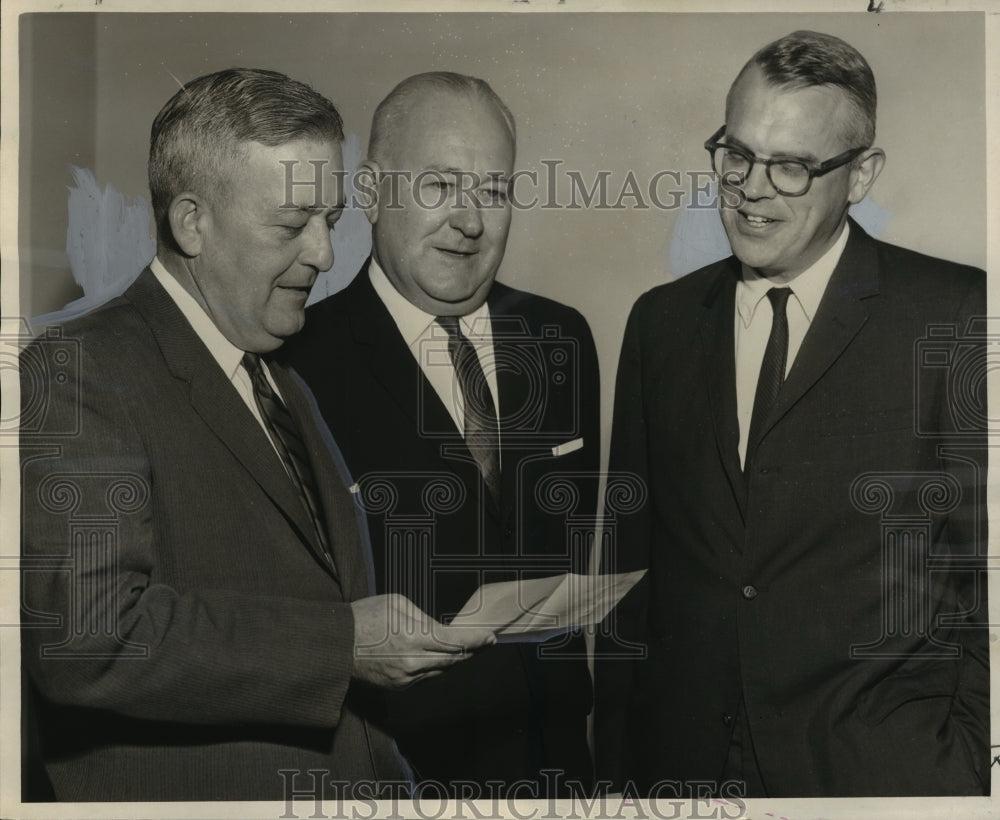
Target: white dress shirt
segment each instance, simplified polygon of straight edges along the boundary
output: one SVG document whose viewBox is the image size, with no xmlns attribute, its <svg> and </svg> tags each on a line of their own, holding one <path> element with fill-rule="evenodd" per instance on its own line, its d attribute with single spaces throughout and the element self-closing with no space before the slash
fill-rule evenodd
<svg viewBox="0 0 1000 820">
<path fill-rule="evenodd" d="M 744 265 L 741 280 L 737 283 L 735 305 L 735 349 L 737 406 L 740 436 L 739 441 L 740 464 L 745 464 L 747 444 L 759 372 L 771 330 L 773 315 L 771 303 L 766 294 L 773 287 L 789 287 L 792 292 L 788 299 L 786 309 L 788 324 L 788 348 L 785 373 L 787 377 L 847 241 L 849 229 L 846 222 L 840 235 L 824 255 L 787 285 L 776 284 Z"/>
<path fill-rule="evenodd" d="M 244 352 L 232 344 L 221 332 L 204 309 L 176 278 L 167 271 L 157 257 L 149 264 L 154 275 L 176 304 L 242 399 L 270 440 L 270 435 L 257 406 L 250 377 L 242 363 Z M 277 395 L 282 396 L 262 359 L 261 365 L 268 380 Z"/>
<path fill-rule="evenodd" d="M 415 306 L 399 293 L 373 258 L 369 267 L 370 280 L 377 294 L 386 307 L 419 367 L 441 400 L 459 431 L 464 435 L 464 399 L 448 349 L 449 334 L 436 322 L 436 317 Z M 471 313 L 460 318 L 461 331 L 473 345 L 482 367 L 496 408 L 499 413 L 499 402 L 491 323 L 488 307 L 485 303 Z"/>
</svg>

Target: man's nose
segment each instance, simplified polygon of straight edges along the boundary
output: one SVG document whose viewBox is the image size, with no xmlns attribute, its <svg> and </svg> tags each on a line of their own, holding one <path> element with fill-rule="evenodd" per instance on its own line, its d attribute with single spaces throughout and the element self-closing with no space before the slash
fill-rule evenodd
<svg viewBox="0 0 1000 820">
<path fill-rule="evenodd" d="M 332 267 L 334 260 L 330 228 L 324 219 L 313 217 L 309 222 L 303 232 L 303 249 L 299 259 L 302 263 L 312 267 L 321 272 L 327 271 Z"/>
<path fill-rule="evenodd" d="M 755 162 L 745 180 L 742 189 L 747 199 L 754 200 L 776 197 L 777 192 L 768 177 L 766 166 L 761 162 Z"/>
<path fill-rule="evenodd" d="M 462 232 L 467 238 L 475 238 L 481 235 L 484 229 L 484 224 L 479 204 L 470 193 L 460 197 L 459 200 L 451 210 L 450 219 L 451 226 Z"/>
</svg>

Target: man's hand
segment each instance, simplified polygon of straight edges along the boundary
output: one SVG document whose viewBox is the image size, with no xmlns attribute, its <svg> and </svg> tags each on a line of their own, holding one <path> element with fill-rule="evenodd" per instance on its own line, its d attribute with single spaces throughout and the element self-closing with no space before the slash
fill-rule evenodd
<svg viewBox="0 0 1000 820">
<path fill-rule="evenodd" d="M 426 678 L 438 675 L 448 667 L 470 656 L 470 651 L 495 644 L 497 638 L 490 629 L 479 627 L 445 626 L 422 611 L 407 598 L 396 593 L 362 599 L 351 603 L 354 618 L 355 653 L 354 678 L 383 688 L 400 689 Z"/>
</svg>

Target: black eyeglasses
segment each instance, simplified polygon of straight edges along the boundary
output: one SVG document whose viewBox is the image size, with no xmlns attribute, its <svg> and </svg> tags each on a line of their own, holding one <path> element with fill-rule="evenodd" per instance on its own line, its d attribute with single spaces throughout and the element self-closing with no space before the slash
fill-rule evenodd
<svg viewBox="0 0 1000 820">
<path fill-rule="evenodd" d="M 821 163 L 815 164 L 801 158 L 792 156 L 776 156 L 764 159 L 742 148 L 718 142 L 727 129 L 724 125 L 704 143 L 705 149 L 710 153 L 712 168 L 723 184 L 738 187 L 744 184 L 755 164 L 764 164 L 768 181 L 778 193 L 787 196 L 801 196 L 807 193 L 814 178 L 822 176 L 848 163 L 869 148 L 863 147 L 851 149 Z"/>
</svg>

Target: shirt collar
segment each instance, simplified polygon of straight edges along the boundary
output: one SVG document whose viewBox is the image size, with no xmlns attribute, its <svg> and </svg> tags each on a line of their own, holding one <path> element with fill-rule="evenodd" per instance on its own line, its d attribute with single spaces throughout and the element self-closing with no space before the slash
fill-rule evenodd
<svg viewBox="0 0 1000 820">
<path fill-rule="evenodd" d="M 241 363 L 244 352 L 232 344 L 217 327 L 204 309 L 196 300 L 164 266 L 157 256 L 149 266 L 159 282 L 171 297 L 186 318 L 197 335 L 223 370 L 229 380 L 232 381 Z"/>
<path fill-rule="evenodd" d="M 788 285 L 810 323 L 815 315 L 826 288 L 847 243 L 849 232 L 849 225 L 845 222 L 840 234 L 833 244 L 815 263 L 800 274 Z M 774 284 L 748 266 L 743 266 L 741 279 L 737 288 L 737 308 L 744 327 L 749 327 L 753 319 L 757 306 Z"/>
<path fill-rule="evenodd" d="M 436 326 L 436 316 L 429 314 L 411 303 L 395 288 L 373 256 L 369 265 L 369 277 L 374 289 L 394 320 L 408 347 L 414 348 L 420 340 L 431 334 Z M 466 336 L 486 336 L 490 333 L 489 313 L 488 306 L 485 302 L 475 310 L 460 318 L 463 332 Z"/>
</svg>

